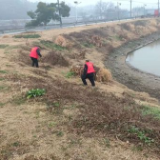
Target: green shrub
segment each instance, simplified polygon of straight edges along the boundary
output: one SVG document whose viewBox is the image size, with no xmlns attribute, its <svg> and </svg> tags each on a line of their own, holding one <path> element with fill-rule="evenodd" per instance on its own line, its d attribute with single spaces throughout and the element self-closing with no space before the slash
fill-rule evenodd
<svg viewBox="0 0 160 160">
<path fill-rule="evenodd" d="M 24 35 L 20 34 L 22 35 L 15 35 L 14 38 L 39 38 L 42 37 L 38 34 L 32 34 Z"/>
<path fill-rule="evenodd" d="M 45 94 L 45 89 L 33 89 L 29 91 L 28 91 L 26 95 L 26 96 L 28 99 L 37 97 L 42 96 Z"/>
</svg>

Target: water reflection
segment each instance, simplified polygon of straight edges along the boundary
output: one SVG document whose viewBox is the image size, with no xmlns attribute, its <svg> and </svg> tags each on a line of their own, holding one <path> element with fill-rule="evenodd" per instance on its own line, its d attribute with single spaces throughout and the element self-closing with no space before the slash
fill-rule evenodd
<svg viewBox="0 0 160 160">
<path fill-rule="evenodd" d="M 127 62 L 132 66 L 136 68 L 145 72 L 146 72 L 160 76 L 160 40 L 157 41 L 152 43 L 147 46 L 140 49 L 129 54 L 126 60 L 126 62 Z"/>
</svg>

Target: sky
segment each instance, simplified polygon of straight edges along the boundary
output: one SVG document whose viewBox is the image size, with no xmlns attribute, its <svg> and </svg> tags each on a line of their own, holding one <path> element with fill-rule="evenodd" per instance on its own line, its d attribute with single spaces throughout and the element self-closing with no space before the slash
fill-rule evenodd
<svg viewBox="0 0 160 160">
<path fill-rule="evenodd" d="M 132 4 L 133 2 L 133 7 L 141 7 L 145 5 L 146 8 L 158 8 L 158 0 L 131 0 L 133 1 Z M 79 2 L 78 6 L 93 5 L 94 5 L 99 1 L 101 0 L 58 0 L 61 2 L 61 1 L 65 1 L 67 3 L 65 4 L 75 5 L 74 2 L 75 1 Z M 113 2 L 116 6 L 118 1 L 118 3 L 121 3 L 120 7 L 124 8 L 128 8 L 129 10 L 130 6 L 130 0 L 102 0 L 104 2 Z M 37 2 L 41 1 L 43 2 L 50 3 L 54 2 L 53 3 L 57 2 L 57 0 L 27 0 L 33 2 Z"/>
</svg>

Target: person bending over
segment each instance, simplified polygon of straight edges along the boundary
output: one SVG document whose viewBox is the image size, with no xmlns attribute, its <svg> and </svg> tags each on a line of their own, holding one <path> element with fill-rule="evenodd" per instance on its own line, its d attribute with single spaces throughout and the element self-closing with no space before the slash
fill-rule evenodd
<svg viewBox="0 0 160 160">
<path fill-rule="evenodd" d="M 84 85 L 87 85 L 86 79 L 89 79 L 93 87 L 94 86 L 95 86 L 94 78 L 95 70 L 93 64 L 94 63 L 92 63 L 88 60 L 86 60 L 84 67 L 83 73 L 81 77 L 82 81 Z"/>
<path fill-rule="evenodd" d="M 42 56 L 40 52 L 40 48 L 38 47 L 34 47 L 31 49 L 30 56 L 30 57 L 32 61 L 32 65 L 33 67 L 36 66 L 38 68 L 39 67 L 38 62 L 39 55 L 41 58 Z"/>
</svg>

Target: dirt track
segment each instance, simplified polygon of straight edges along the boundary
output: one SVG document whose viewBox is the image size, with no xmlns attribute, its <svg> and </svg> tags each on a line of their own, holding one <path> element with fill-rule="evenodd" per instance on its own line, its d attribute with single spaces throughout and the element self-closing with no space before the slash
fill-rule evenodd
<svg viewBox="0 0 160 160">
<path fill-rule="evenodd" d="M 145 92 L 149 93 L 151 97 L 152 97 L 156 98 L 160 100 L 160 77 L 146 73 L 143 72 L 130 66 L 130 65 L 126 63 L 126 60 L 127 54 L 134 50 L 135 50 L 146 45 L 152 41 L 154 41 L 160 38 L 160 34 L 159 33 L 155 33 L 151 35 L 150 35 L 135 41 L 130 42 L 120 47 L 114 52 L 109 55 L 105 62 L 106 67 L 110 69 L 112 73 L 114 78 L 121 83 L 132 89 L 136 91 Z"/>
</svg>

